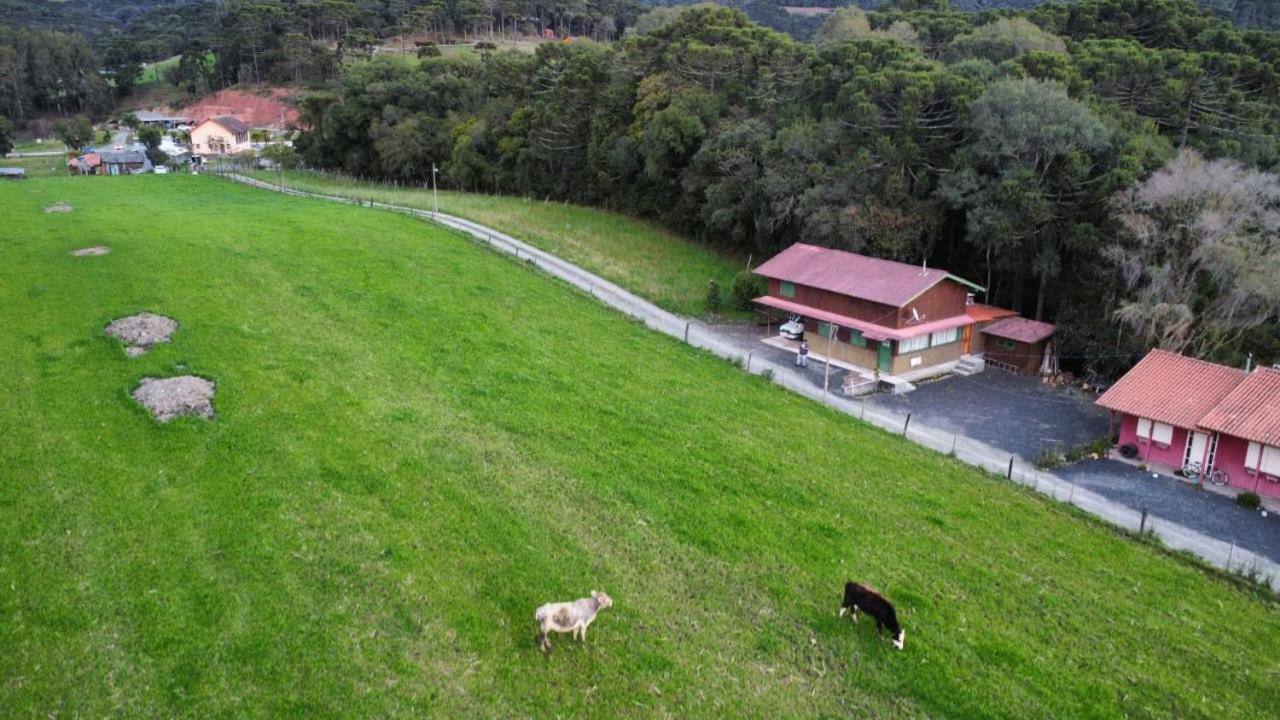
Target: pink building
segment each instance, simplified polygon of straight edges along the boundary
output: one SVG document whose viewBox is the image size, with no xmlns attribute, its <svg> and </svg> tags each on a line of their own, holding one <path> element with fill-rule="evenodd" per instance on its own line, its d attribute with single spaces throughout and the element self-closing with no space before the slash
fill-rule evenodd
<svg viewBox="0 0 1280 720">
<path fill-rule="evenodd" d="M 1119 444 L 1136 446 L 1138 458 L 1149 465 L 1176 470 L 1198 462 L 1202 475 L 1218 469 L 1225 473 L 1231 486 L 1280 498 L 1280 370 L 1261 368 L 1252 373 L 1155 349 L 1096 401 L 1120 418 Z"/>
</svg>

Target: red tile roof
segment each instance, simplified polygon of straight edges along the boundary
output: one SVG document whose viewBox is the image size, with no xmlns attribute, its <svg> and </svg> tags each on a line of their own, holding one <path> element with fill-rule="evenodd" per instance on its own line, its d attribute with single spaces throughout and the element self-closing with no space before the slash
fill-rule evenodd
<svg viewBox="0 0 1280 720">
<path fill-rule="evenodd" d="M 796 243 L 758 267 L 755 272 L 762 276 L 816 288 L 896 307 L 902 307 L 939 282 L 949 279 L 976 289 L 982 288 L 939 269 L 928 269 L 899 262 L 879 259 L 843 251 Z"/>
<path fill-rule="evenodd" d="M 1151 419 L 1187 429 L 1193 429 L 1246 378 L 1243 370 L 1191 358 L 1161 350 L 1153 350 L 1096 401 L 1099 406 L 1123 413 Z"/>
<path fill-rule="evenodd" d="M 840 327 L 859 330 L 866 338 L 874 340 L 901 340 L 922 335 L 972 324 L 974 321 L 967 315 L 960 315 L 903 328 L 894 328 L 822 310 L 798 303 L 771 296 L 757 297 L 754 302 L 787 312 L 835 324 Z"/>
<path fill-rule="evenodd" d="M 1269 368 L 1261 368 L 1250 374 L 1199 422 L 1206 429 L 1275 447 L 1280 447 L 1280 370 Z"/>
<path fill-rule="evenodd" d="M 1056 331 L 1056 327 L 1051 324 L 1020 317 L 1008 317 L 981 329 L 982 333 L 1015 341 L 1028 344 L 1036 343 L 1049 337 Z"/>
<path fill-rule="evenodd" d="M 1018 315 L 1015 311 L 978 303 L 967 306 L 966 313 L 977 322 L 985 322 L 1007 317 L 1012 317 Z"/>
</svg>

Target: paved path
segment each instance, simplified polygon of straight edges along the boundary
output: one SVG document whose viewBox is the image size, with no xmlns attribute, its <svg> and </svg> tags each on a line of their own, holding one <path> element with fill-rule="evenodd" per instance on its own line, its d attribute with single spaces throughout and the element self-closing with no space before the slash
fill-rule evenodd
<svg viewBox="0 0 1280 720">
<path fill-rule="evenodd" d="M 964 435 L 913 421 L 906 427 L 906 418 L 888 409 L 829 393 L 792 365 L 742 347 L 741 339 L 724 333 L 711 326 L 673 314 L 588 271 L 498 231 L 454 216 L 394 205 L 300 191 L 229 172 L 222 177 L 251 186 L 297 196 L 393 211 L 430 220 L 465 234 L 499 252 L 508 253 L 568 283 L 658 331 L 742 365 L 747 372 L 766 375 L 785 388 L 940 452 L 951 453 L 963 462 L 994 472 L 1056 499 L 1070 503 L 1120 528 L 1138 530 L 1141 512 L 1055 475 L 1041 472 L 1009 452 Z M 1262 573 L 1276 590 L 1280 590 L 1280 564 L 1258 554 L 1211 537 L 1153 514 L 1145 526 L 1172 548 L 1190 551 L 1216 566 L 1233 569 L 1252 568 Z"/>
</svg>

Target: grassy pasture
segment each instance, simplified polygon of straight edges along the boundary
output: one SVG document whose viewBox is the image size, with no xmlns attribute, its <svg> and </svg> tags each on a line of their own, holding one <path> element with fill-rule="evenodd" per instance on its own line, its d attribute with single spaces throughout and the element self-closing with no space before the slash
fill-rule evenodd
<svg viewBox="0 0 1280 720">
<path fill-rule="evenodd" d="M 67 161 L 65 156 L 56 155 L 54 156 L 20 157 L 7 157 L 0 160 L 0 167 L 16 167 L 25 168 L 27 177 L 32 178 L 61 176 L 66 174 Z"/>
<path fill-rule="evenodd" d="M 718 281 L 726 298 L 733 274 L 746 267 L 747 258 L 722 253 L 679 236 L 652 223 L 593 208 L 516 197 L 450 192 L 439 192 L 439 211 L 488 225 L 566 259 L 620 285 L 666 309 L 686 315 L 706 315 L 706 285 L 711 278 Z M 363 198 L 428 210 L 434 209 L 431 190 L 398 188 L 384 183 L 358 181 L 302 171 L 285 173 L 285 182 L 289 187 L 337 196 Z M 268 182 L 277 182 L 278 174 L 267 170 L 246 173 Z"/>
<path fill-rule="evenodd" d="M 0 186 L 0 547 L 0 705 L 6 717 L 260 717 L 399 716 L 1183 718 L 1273 718 L 1280 676 L 1280 608 L 1272 601 L 992 478 L 794 396 L 629 320 L 519 263 L 408 217 L 263 192 L 204 177 L 52 178 Z M 200 373 L 218 382 L 217 419 L 155 425 L 127 395 L 142 376 Z M 897 601 L 907 632 L 904 653 L 835 617 L 844 577 L 872 581 Z M 559 636 L 549 657 L 536 651 L 531 613 L 542 601 L 581 597 L 594 587 L 615 597 L 582 646 Z M 110 319 L 146 309 L 179 319 L 175 340 L 134 361 L 100 332 Z M 69 250 L 103 242 L 114 250 L 104 257 L 70 258 Z M 46 216 L 40 209 L 62 200 L 76 212 Z"/>
</svg>

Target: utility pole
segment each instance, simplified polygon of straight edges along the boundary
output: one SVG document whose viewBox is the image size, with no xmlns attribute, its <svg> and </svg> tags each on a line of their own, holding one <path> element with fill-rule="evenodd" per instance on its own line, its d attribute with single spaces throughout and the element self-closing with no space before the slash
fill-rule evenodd
<svg viewBox="0 0 1280 720">
<path fill-rule="evenodd" d="M 436 177 L 438 173 L 438 169 L 435 163 L 433 161 L 432 168 L 432 179 L 433 201 L 434 213 L 438 215 L 438 197 Z"/>
<path fill-rule="evenodd" d="M 830 333 L 825 365 L 824 372 L 824 403 L 828 392 L 829 379 L 831 363 L 831 355 L 835 339 L 838 332 L 838 328 L 835 324 L 830 324 Z"/>
</svg>

